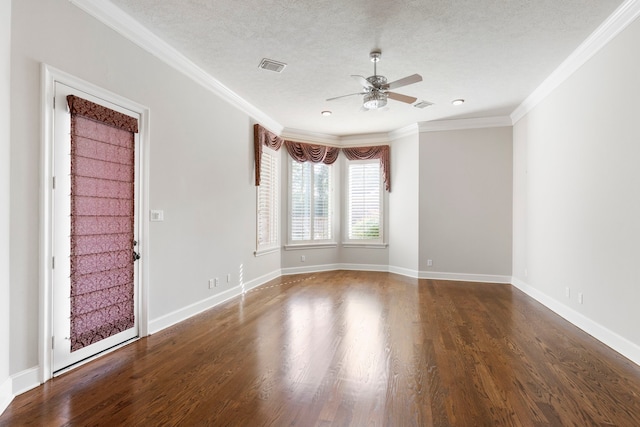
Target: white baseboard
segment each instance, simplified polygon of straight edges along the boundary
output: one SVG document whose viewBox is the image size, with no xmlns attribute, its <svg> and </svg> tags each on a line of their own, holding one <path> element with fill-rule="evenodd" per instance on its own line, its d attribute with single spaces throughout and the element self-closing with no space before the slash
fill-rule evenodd
<svg viewBox="0 0 640 427">
<path fill-rule="evenodd" d="M 32 389 L 41 385 L 41 381 L 40 368 L 37 366 L 22 371 L 15 374 L 11 376 L 12 382 L 12 391 L 14 396 L 21 394 Z"/>
<path fill-rule="evenodd" d="M 335 264 L 314 265 L 299 267 L 282 268 L 282 275 L 287 275 L 333 271 L 341 270 L 358 271 L 388 272 L 390 268 L 386 265 L 366 264 L 335 263 Z"/>
<path fill-rule="evenodd" d="M 389 272 L 413 278 L 418 278 L 419 276 L 419 271 L 395 266 L 388 266 L 388 270 Z"/>
<path fill-rule="evenodd" d="M 340 270 L 359 271 L 385 272 L 389 272 L 389 268 L 387 265 L 367 264 L 353 264 L 344 263 L 338 264 Z"/>
<path fill-rule="evenodd" d="M 149 321 L 149 333 L 153 334 L 178 323 L 240 295 L 245 292 L 280 276 L 281 272 L 278 270 L 246 283 L 231 288 L 213 296 L 182 308 L 171 313 Z"/>
<path fill-rule="evenodd" d="M 509 284 L 511 283 L 511 276 L 476 274 L 419 271 L 400 267 L 385 265 L 359 264 L 350 264 L 338 263 L 336 264 L 312 265 L 300 267 L 291 267 L 282 269 L 282 275 L 287 275 L 342 270 L 368 271 L 389 272 L 406 276 L 413 278 L 426 279 L 435 279 L 457 281 L 479 282 Z"/>
<path fill-rule="evenodd" d="M 0 415 L 3 413 L 12 401 L 14 397 L 12 390 L 12 378 L 7 378 L 4 382 L 0 384 Z"/>
<path fill-rule="evenodd" d="M 283 275 L 281 270 L 276 270 L 272 272 L 252 280 L 244 284 L 243 288 L 244 292 L 246 292 L 252 289 L 262 285 Z"/>
<path fill-rule="evenodd" d="M 283 268 L 281 271 L 284 276 L 288 275 L 310 273 L 315 273 L 320 272 L 340 270 L 340 264 L 325 264 L 323 265 L 314 265 L 299 267 L 293 267 Z"/>
<path fill-rule="evenodd" d="M 609 347 L 632 361 L 640 366 L 640 346 L 619 335 L 589 318 L 543 293 L 514 276 L 511 281 L 512 285 L 539 302 L 577 327 L 584 331 Z"/>
<path fill-rule="evenodd" d="M 511 276 L 478 274 L 456 273 L 425 271 L 420 271 L 418 277 L 422 279 L 448 280 L 453 281 L 479 282 L 492 283 L 511 284 Z"/>
</svg>

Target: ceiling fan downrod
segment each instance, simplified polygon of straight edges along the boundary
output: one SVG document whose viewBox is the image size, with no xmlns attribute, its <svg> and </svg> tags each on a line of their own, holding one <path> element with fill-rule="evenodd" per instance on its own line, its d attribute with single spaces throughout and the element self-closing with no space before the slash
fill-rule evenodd
<svg viewBox="0 0 640 427">
<path fill-rule="evenodd" d="M 370 53 L 370 59 L 374 64 L 374 76 L 377 76 L 377 64 L 380 60 L 381 55 L 381 51 L 379 50 L 375 50 Z"/>
</svg>

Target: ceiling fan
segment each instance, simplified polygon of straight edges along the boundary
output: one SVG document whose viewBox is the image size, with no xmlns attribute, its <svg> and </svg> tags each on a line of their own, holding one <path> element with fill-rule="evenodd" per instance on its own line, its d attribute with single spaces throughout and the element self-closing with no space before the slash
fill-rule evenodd
<svg viewBox="0 0 640 427">
<path fill-rule="evenodd" d="M 363 87 L 361 92 L 326 99 L 329 101 L 345 97 L 357 95 L 363 95 L 363 109 L 368 110 L 372 110 L 384 107 L 387 103 L 388 98 L 398 101 L 410 104 L 415 102 L 417 98 L 389 91 L 390 90 L 422 81 L 422 77 L 418 74 L 414 74 L 392 82 L 388 83 L 386 77 L 377 74 L 376 64 L 380 61 L 381 53 L 380 49 L 370 52 L 370 58 L 374 65 L 374 75 L 366 78 L 359 75 L 351 75 L 351 77 L 358 81 Z"/>
</svg>

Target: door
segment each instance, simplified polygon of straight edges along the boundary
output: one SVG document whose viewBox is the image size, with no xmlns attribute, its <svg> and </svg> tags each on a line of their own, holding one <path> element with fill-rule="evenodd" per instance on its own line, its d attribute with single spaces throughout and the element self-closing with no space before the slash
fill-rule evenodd
<svg viewBox="0 0 640 427">
<path fill-rule="evenodd" d="M 53 254 L 52 365 L 54 374 L 75 364 L 138 336 L 139 290 L 136 246 L 139 223 L 135 214 L 139 196 L 138 172 L 139 146 L 137 133 L 117 128 L 118 122 L 134 121 L 137 128 L 138 114 L 63 84 L 55 82 L 53 164 L 54 178 L 53 213 Z M 74 95 L 86 113 L 71 115 L 68 102 L 68 95 Z M 104 123 L 99 115 L 109 116 Z"/>
</svg>

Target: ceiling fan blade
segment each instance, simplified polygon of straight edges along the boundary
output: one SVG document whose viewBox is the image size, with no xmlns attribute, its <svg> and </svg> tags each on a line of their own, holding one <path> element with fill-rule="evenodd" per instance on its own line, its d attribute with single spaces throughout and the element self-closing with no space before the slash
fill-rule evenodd
<svg viewBox="0 0 640 427">
<path fill-rule="evenodd" d="M 359 84 L 366 88 L 374 88 L 374 87 L 364 76 L 358 75 L 351 75 L 351 77 L 358 81 Z"/>
<path fill-rule="evenodd" d="M 397 101 L 404 102 L 410 104 L 414 103 L 417 99 L 417 98 L 393 92 L 387 92 L 388 97 Z"/>
<path fill-rule="evenodd" d="M 418 74 L 414 74 L 398 80 L 389 83 L 383 86 L 384 89 L 395 89 L 404 86 L 416 83 L 422 81 L 422 77 Z"/>
<path fill-rule="evenodd" d="M 326 101 L 330 101 L 341 98 L 357 95 L 363 95 L 367 93 L 368 92 L 358 92 L 360 93 L 355 93 L 339 96 L 326 99 Z"/>
</svg>

